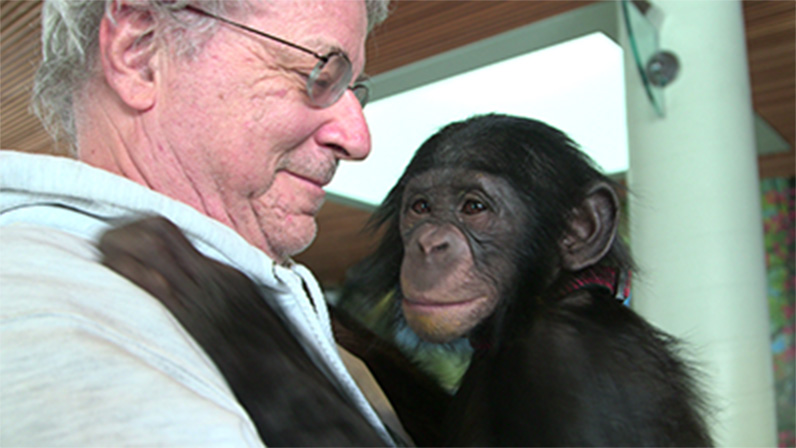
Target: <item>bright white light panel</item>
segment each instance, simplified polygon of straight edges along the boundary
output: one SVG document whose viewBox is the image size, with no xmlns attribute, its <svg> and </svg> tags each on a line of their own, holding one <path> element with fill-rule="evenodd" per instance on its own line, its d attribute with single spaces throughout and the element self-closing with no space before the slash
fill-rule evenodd
<svg viewBox="0 0 796 448">
<path fill-rule="evenodd" d="M 616 43 L 601 33 L 594 33 L 381 99 L 368 105 L 364 112 L 372 131 L 372 154 L 363 162 L 342 162 L 335 179 L 327 189 L 330 193 L 372 205 L 379 204 L 399 177 L 418 147 L 445 124 L 479 114 L 494 112 L 524 116 L 544 121 L 568 134 L 609 174 L 626 172 L 628 164 L 626 117 L 622 50 Z"/>
</svg>

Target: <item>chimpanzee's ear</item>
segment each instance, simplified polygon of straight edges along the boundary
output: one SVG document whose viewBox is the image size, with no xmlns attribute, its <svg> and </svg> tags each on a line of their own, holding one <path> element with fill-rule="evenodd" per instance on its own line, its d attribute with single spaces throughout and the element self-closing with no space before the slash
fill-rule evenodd
<svg viewBox="0 0 796 448">
<path fill-rule="evenodd" d="M 582 204 L 573 210 L 568 226 L 568 230 L 564 234 L 559 244 L 563 268 L 572 272 L 595 264 L 608 253 L 616 237 L 618 224 L 619 201 L 614 189 L 604 182 L 599 182 L 592 186 Z"/>
</svg>

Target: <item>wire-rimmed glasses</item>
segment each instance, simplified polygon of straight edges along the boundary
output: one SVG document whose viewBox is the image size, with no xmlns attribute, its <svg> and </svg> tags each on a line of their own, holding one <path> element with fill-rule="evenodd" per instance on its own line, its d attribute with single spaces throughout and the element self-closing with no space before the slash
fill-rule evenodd
<svg viewBox="0 0 796 448">
<path fill-rule="evenodd" d="M 347 55 L 339 51 L 333 51 L 323 55 L 304 47 L 275 36 L 233 21 L 188 4 L 185 9 L 223 22 L 230 25 L 280 43 L 314 56 L 319 61 L 307 77 L 306 90 L 312 104 L 320 108 L 326 108 L 337 102 L 348 89 L 352 90 L 363 109 L 369 100 L 369 89 L 362 79 L 350 86 L 353 75 L 352 65 Z"/>
</svg>

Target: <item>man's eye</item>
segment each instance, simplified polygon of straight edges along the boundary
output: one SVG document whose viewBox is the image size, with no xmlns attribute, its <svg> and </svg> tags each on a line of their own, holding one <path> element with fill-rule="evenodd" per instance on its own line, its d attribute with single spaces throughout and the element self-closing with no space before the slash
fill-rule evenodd
<svg viewBox="0 0 796 448">
<path fill-rule="evenodd" d="M 424 199 L 419 199 L 412 203 L 411 208 L 415 213 L 419 214 L 430 213 L 431 208 L 428 202 Z"/>
<path fill-rule="evenodd" d="M 468 200 L 463 204 L 461 212 L 467 215 L 472 215 L 480 213 L 487 210 L 487 206 L 481 202 L 474 200 Z"/>
<path fill-rule="evenodd" d="M 327 90 L 332 87 L 334 81 L 327 76 L 323 76 L 318 78 L 314 79 L 313 84 L 315 89 L 319 91 L 323 91 Z"/>
</svg>

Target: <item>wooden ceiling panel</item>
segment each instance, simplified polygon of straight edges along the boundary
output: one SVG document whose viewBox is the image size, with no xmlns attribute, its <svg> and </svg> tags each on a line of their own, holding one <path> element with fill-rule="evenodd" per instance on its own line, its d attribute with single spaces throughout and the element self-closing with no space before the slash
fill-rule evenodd
<svg viewBox="0 0 796 448">
<path fill-rule="evenodd" d="M 790 144 L 792 155 L 796 136 L 796 66 L 794 59 L 796 52 L 796 1 L 747 1 L 743 3 L 748 56 L 754 109 L 762 117 Z"/>
<path fill-rule="evenodd" d="M 366 70 L 369 74 L 374 75 L 508 31 L 595 2 L 590 1 L 442 1 L 400 0 L 393 3 L 393 11 L 389 19 L 375 30 L 368 43 L 367 50 L 368 60 Z"/>
</svg>

